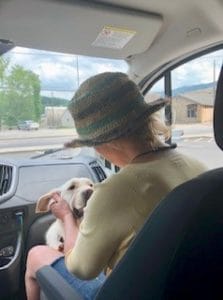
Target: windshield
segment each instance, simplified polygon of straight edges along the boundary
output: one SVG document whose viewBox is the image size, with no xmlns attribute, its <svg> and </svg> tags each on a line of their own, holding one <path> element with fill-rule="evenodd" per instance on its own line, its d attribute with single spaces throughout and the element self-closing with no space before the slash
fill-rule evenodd
<svg viewBox="0 0 223 300">
<path fill-rule="evenodd" d="M 80 84 L 90 76 L 107 71 L 112 71 L 127 72 L 127 64 L 121 60 L 101 59 L 101 58 L 81 56 L 17 47 L 3 55 L 0 60 L 0 155 L 6 157 L 12 157 L 16 159 L 25 158 L 36 156 L 41 157 L 45 151 L 52 152 L 63 147 L 63 144 L 73 138 L 75 134 L 74 125 L 73 121 L 66 107 Z"/>
</svg>

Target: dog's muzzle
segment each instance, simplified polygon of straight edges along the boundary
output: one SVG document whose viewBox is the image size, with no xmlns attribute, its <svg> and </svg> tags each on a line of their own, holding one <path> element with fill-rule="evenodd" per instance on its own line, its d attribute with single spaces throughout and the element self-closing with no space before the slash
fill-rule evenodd
<svg viewBox="0 0 223 300">
<path fill-rule="evenodd" d="M 93 192 L 93 190 L 92 189 L 88 189 L 83 192 L 83 196 L 85 203 L 85 207 L 87 203 L 87 202 L 92 194 Z"/>
<path fill-rule="evenodd" d="M 85 205 L 86 207 L 87 202 L 91 196 L 93 192 L 93 190 L 92 189 L 89 189 L 85 190 L 82 194 L 82 195 L 84 203 L 84 207 L 80 209 L 73 208 L 73 214 L 76 219 L 81 218 L 83 217 L 84 209 Z"/>
</svg>

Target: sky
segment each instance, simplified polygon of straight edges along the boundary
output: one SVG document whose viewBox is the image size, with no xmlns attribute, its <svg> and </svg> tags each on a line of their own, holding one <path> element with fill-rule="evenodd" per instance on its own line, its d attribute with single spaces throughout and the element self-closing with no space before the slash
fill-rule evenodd
<svg viewBox="0 0 223 300">
<path fill-rule="evenodd" d="M 43 95 L 71 99 L 79 84 L 89 77 L 95 74 L 107 71 L 115 71 L 128 72 L 128 66 L 124 61 L 118 60 L 113 60 L 96 58 L 63 54 L 18 47 L 16 47 L 9 52 L 4 56 L 9 58 L 11 66 L 18 64 L 22 66 L 26 69 L 31 70 L 35 73 L 38 74 L 41 82 L 41 94 Z M 223 54 L 223 49 L 209 54 L 181 66 L 174 70 L 173 75 L 173 88 L 177 88 L 181 86 L 212 82 L 217 79 L 222 62 Z M 162 82 L 155 84 L 154 91 L 160 91 L 163 83 Z"/>
<path fill-rule="evenodd" d="M 173 88 L 177 88 L 181 86 L 182 82 L 186 80 L 187 85 L 193 85 L 203 83 L 209 83 L 217 80 L 219 75 L 220 70 L 223 60 L 223 51 L 221 50 L 220 50 L 207 55 L 205 55 L 181 66 L 174 70 L 173 75 Z"/>
<path fill-rule="evenodd" d="M 18 47 L 16 47 L 4 56 L 9 58 L 11 66 L 18 64 L 22 66 L 26 69 L 31 70 L 35 73 L 38 74 L 41 82 L 41 93 L 48 96 L 52 96 L 70 99 L 73 95 L 79 84 L 89 77 L 95 74 L 107 71 L 116 71 L 127 72 L 128 67 L 124 61 L 118 60 L 113 60 L 79 56 L 43 51 Z M 78 72 L 77 72 L 77 64 L 78 66 Z"/>
</svg>

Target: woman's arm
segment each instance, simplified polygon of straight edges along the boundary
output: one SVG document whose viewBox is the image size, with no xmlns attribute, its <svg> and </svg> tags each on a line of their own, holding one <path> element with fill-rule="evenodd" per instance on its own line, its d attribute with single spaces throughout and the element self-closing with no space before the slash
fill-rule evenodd
<svg viewBox="0 0 223 300">
<path fill-rule="evenodd" d="M 69 271 L 82 279 L 88 280 L 94 278 L 103 270 L 110 266 L 115 264 L 116 257 L 119 256 L 119 247 L 125 237 L 131 233 L 131 227 L 126 219 L 126 214 L 131 220 L 131 214 L 132 206 L 125 205 L 123 192 L 119 189 L 119 185 L 117 184 L 117 188 L 111 187 L 104 182 L 97 186 L 96 186 L 93 194 L 88 202 L 84 212 L 84 216 L 74 248 L 68 253 L 66 253 L 65 260 L 66 265 Z M 125 196 L 130 199 L 129 195 Z M 126 191 L 130 191 L 129 187 Z"/>
<path fill-rule="evenodd" d="M 75 220 L 72 212 L 69 206 L 66 201 L 61 198 L 60 194 L 56 193 L 54 193 L 52 197 L 55 201 L 54 203 L 53 201 L 50 207 L 51 211 L 54 215 L 54 216 L 62 221 L 64 225 L 65 236 L 64 241 L 64 253 L 66 253 L 74 247 L 77 237 L 79 230 L 79 226 L 78 221 Z"/>
<path fill-rule="evenodd" d="M 64 243 L 64 252 L 65 254 L 71 250 L 74 247 L 78 234 L 79 231 L 77 223 L 73 216 L 72 212 L 71 214 L 64 215 L 63 221 L 64 225 L 65 236 Z"/>
</svg>

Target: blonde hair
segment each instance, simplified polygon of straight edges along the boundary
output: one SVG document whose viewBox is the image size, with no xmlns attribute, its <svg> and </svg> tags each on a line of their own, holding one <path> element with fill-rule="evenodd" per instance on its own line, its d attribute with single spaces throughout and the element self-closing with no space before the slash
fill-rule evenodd
<svg viewBox="0 0 223 300">
<path fill-rule="evenodd" d="M 151 114 L 147 119 L 143 121 L 141 126 L 135 130 L 133 134 L 131 136 L 135 139 L 143 143 L 150 148 L 150 149 L 155 150 L 164 144 L 166 140 L 170 139 L 170 128 L 166 126 L 167 125 L 163 122 L 162 122 L 158 115 L 159 114 Z"/>
</svg>

